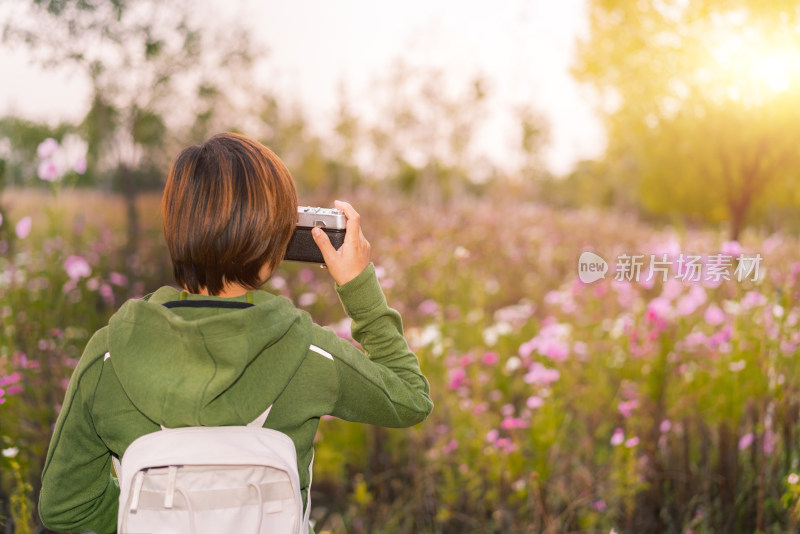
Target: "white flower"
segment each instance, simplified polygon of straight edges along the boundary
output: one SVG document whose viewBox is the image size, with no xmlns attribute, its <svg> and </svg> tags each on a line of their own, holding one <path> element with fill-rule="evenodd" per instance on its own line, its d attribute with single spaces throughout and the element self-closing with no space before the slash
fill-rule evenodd
<svg viewBox="0 0 800 534">
<path fill-rule="evenodd" d="M 20 450 L 16 447 L 11 447 L 2 450 L 2 456 L 8 458 L 13 458 L 17 456 Z"/>
</svg>

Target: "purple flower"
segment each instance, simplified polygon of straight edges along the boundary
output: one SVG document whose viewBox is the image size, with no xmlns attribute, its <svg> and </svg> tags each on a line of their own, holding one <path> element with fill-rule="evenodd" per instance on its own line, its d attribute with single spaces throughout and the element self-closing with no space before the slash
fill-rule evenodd
<svg viewBox="0 0 800 534">
<path fill-rule="evenodd" d="M 91 275 L 91 269 L 87 261 L 83 257 L 72 255 L 65 260 L 64 267 L 71 281 L 75 282 L 84 277 L 87 277 Z"/>
<path fill-rule="evenodd" d="M 59 147 L 59 143 L 55 139 L 51 138 L 46 138 L 43 142 L 38 145 L 37 150 L 37 155 L 42 159 L 46 159 L 50 158 L 58 151 Z"/>
<path fill-rule="evenodd" d="M 25 239 L 30 233 L 32 225 L 32 220 L 30 216 L 26 216 L 21 219 L 16 225 L 15 231 L 18 238 L 21 239 Z"/>
</svg>

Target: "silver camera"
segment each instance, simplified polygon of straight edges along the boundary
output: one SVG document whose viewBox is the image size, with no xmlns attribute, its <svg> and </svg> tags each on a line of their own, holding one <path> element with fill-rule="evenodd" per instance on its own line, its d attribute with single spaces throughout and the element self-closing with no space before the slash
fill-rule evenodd
<svg viewBox="0 0 800 534">
<path fill-rule="evenodd" d="M 346 228 L 346 218 L 343 211 L 336 209 L 332 209 L 317 207 L 299 206 L 297 223 L 285 255 L 285 260 L 324 264 L 325 262 L 321 252 L 313 238 L 311 231 L 314 227 L 320 227 L 328 236 L 333 246 L 338 250 L 343 245 Z"/>
</svg>

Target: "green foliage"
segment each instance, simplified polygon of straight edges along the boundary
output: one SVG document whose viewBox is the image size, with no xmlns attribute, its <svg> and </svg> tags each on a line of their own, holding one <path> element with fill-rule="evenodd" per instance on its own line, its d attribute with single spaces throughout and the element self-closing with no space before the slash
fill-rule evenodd
<svg viewBox="0 0 800 534">
<path fill-rule="evenodd" d="M 799 207 L 790 191 L 797 189 L 792 169 L 800 163 L 800 155 L 796 150 L 800 137 L 800 75 L 795 68 L 800 37 L 795 24 L 799 12 L 791 3 L 725 2 L 619 2 L 597 1 L 590 4 L 591 36 L 580 45 L 579 59 L 574 71 L 579 79 L 595 86 L 603 106 L 609 138 L 608 160 L 632 162 L 626 180 L 638 194 L 640 204 L 651 213 L 711 222 L 728 221 L 731 237 L 736 239 L 748 222 L 764 221 L 764 215 L 777 206 Z"/>
</svg>

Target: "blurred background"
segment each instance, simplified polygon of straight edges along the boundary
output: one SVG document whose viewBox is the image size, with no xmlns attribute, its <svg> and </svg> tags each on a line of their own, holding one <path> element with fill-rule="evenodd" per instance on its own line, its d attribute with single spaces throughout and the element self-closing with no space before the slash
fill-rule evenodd
<svg viewBox="0 0 800 534">
<path fill-rule="evenodd" d="M 328 206 L 336 197 L 350 200 L 361 213 L 387 299 L 403 314 L 407 336 L 431 382 L 436 409 L 427 423 L 399 432 L 325 420 L 320 425 L 313 497 L 317 532 L 794 532 L 800 515 L 798 328 L 800 113 L 800 3 L 708 0 L 441 2 L 296 1 L 0 0 L 0 463 L 0 523 L 7 533 L 44 532 L 35 510 L 44 455 L 69 377 L 89 337 L 123 301 L 173 282 L 160 228 L 159 196 L 171 161 L 180 149 L 222 131 L 242 131 L 272 148 L 286 162 L 298 185 L 301 203 Z M 287 262 L 264 288 L 287 297 L 347 338 L 350 330 L 326 273 Z M 578 279 L 578 257 L 589 250 L 610 261 L 607 276 L 588 285 Z M 639 254 L 644 262 L 641 278 L 627 275 L 612 259 Z M 704 274 L 690 281 L 680 269 L 688 256 L 698 257 Z M 742 260 L 757 257 L 760 271 L 741 277 Z M 662 278 L 646 270 L 657 259 L 670 269 Z"/>
</svg>

